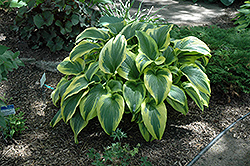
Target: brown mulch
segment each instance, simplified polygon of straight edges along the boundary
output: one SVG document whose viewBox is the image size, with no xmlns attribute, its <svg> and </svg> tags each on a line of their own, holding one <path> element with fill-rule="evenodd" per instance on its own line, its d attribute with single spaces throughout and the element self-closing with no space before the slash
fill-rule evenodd
<svg viewBox="0 0 250 166">
<path fill-rule="evenodd" d="M 14 104 L 15 108 L 20 108 L 17 112 L 25 112 L 26 124 L 27 128 L 21 135 L 6 143 L 4 139 L 0 137 L 0 165 L 73 165 L 91 165 L 91 161 L 87 155 L 89 149 L 93 148 L 99 152 L 103 152 L 103 147 L 109 146 L 113 141 L 102 129 L 97 119 L 93 119 L 81 133 L 78 137 L 80 144 L 74 144 L 74 136 L 70 126 L 61 121 L 57 124 L 55 128 L 51 128 L 49 124 L 53 117 L 59 109 L 53 105 L 50 96 L 52 90 L 40 88 L 39 81 L 44 71 L 33 65 L 25 64 L 25 67 L 21 67 L 8 74 L 8 81 L 4 81 L 0 83 L 0 95 L 6 94 L 7 99 L 12 97 L 9 103 Z M 119 127 L 123 131 L 127 133 L 128 138 L 124 139 L 122 143 L 129 143 L 132 147 L 140 143 L 139 153 L 135 157 L 147 156 L 150 162 L 154 165 L 172 165 L 181 166 L 186 164 L 190 161 L 214 138 L 222 131 L 232 123 L 250 111 L 250 94 L 239 94 L 239 96 L 229 97 L 219 91 L 216 86 L 212 86 L 212 95 L 209 106 L 203 113 L 197 108 L 193 102 L 189 103 L 190 112 L 185 116 L 169 108 L 168 111 L 168 120 L 166 130 L 162 139 L 149 142 L 144 141 L 136 124 L 130 122 L 130 115 L 125 115 Z M 64 51 L 52 53 L 46 48 L 35 50 L 30 49 L 25 41 L 20 41 L 16 33 L 10 30 L 14 17 L 14 13 L 6 13 L 0 10 L 0 33 L 7 37 L 5 40 L 0 41 L 1 44 L 11 47 L 11 51 L 21 51 L 20 57 L 30 58 L 31 57 L 40 60 L 60 61 L 66 57 L 68 53 Z M 238 131 L 232 131 L 232 135 L 236 138 L 246 139 L 250 139 L 250 117 L 238 122 Z M 46 71 L 47 84 L 55 87 L 61 78 L 61 74 Z M 227 16 L 218 18 L 218 24 L 221 20 L 225 21 L 227 26 L 232 24 Z M 134 160 L 133 165 L 139 165 L 138 161 Z"/>
</svg>

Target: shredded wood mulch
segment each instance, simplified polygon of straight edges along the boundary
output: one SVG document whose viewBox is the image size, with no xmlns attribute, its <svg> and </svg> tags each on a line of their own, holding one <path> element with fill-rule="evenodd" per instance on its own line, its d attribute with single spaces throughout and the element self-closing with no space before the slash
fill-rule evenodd
<svg viewBox="0 0 250 166">
<path fill-rule="evenodd" d="M 8 81 L 4 81 L 0 83 L 0 95 L 6 94 L 6 98 L 12 98 L 9 103 L 14 104 L 15 108 L 20 108 L 17 112 L 25 112 L 26 124 L 28 128 L 19 136 L 6 142 L 1 136 L 0 141 L 0 165 L 60 165 L 71 166 L 80 165 L 91 165 L 92 160 L 89 159 L 87 155 L 89 149 L 93 148 L 98 152 L 102 153 L 105 147 L 109 146 L 113 141 L 102 129 L 97 119 L 93 119 L 79 135 L 79 144 L 74 144 L 74 135 L 69 125 L 61 121 L 53 128 L 48 124 L 59 109 L 53 105 L 50 96 L 52 90 L 40 88 L 40 78 L 45 71 L 34 65 L 26 63 L 25 67 L 21 67 L 8 74 Z M 212 95 L 209 106 L 202 113 L 195 105 L 193 101 L 189 103 L 190 112 L 185 116 L 168 107 L 168 120 L 165 134 L 161 140 L 155 140 L 151 142 L 145 142 L 136 123 L 130 123 L 131 115 L 125 115 L 119 127 L 123 131 L 127 133 L 128 138 L 124 139 L 122 143 L 127 143 L 134 147 L 140 142 L 139 152 L 135 157 L 130 165 L 140 165 L 139 158 L 147 156 L 149 161 L 154 165 L 170 165 L 183 166 L 193 159 L 208 143 L 227 127 L 232 123 L 250 111 L 250 94 L 241 94 L 233 96 L 230 94 L 226 95 L 221 92 L 216 86 L 212 86 Z M 20 58 L 35 58 L 36 60 L 55 61 L 60 61 L 66 57 L 69 53 L 62 51 L 53 54 L 46 48 L 35 50 L 30 49 L 25 41 L 21 41 L 15 33 L 9 29 L 13 22 L 14 14 L 0 11 L 0 44 L 10 47 L 12 51 L 21 51 Z M 237 139 L 250 139 L 250 116 L 237 123 L 237 130 L 230 130 L 231 134 Z M 55 73 L 46 71 L 47 84 L 53 87 L 58 83 L 62 76 L 60 73 Z"/>
</svg>

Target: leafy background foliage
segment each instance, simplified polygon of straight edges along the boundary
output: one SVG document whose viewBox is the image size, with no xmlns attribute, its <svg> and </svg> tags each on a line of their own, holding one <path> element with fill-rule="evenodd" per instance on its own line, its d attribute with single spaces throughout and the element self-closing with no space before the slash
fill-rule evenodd
<svg viewBox="0 0 250 166">
<path fill-rule="evenodd" d="M 53 52 L 64 49 L 68 51 L 72 49 L 75 37 L 83 30 L 87 27 L 92 26 L 97 26 L 100 15 L 98 11 L 93 10 L 86 2 L 82 1 L 81 2 L 76 0 L 75 1 L 69 0 L 64 1 L 56 0 L 26 0 L 27 6 L 24 6 L 19 9 L 14 23 L 15 23 L 14 29 L 19 33 L 22 39 L 28 40 L 34 49 L 46 45 Z"/>
<path fill-rule="evenodd" d="M 244 2 L 245 4 L 239 7 L 241 8 L 237 11 L 239 12 L 237 13 L 235 18 L 233 19 L 237 21 L 234 22 L 234 24 L 240 24 L 237 27 L 238 30 L 241 30 L 246 28 L 249 27 L 250 21 L 250 1 L 246 1 Z"/>
<path fill-rule="evenodd" d="M 226 6 L 229 6 L 234 3 L 235 0 L 203 0 L 206 2 L 211 2 L 209 3 L 214 2 L 220 2 Z M 193 2 L 197 2 L 199 0 L 192 0 Z"/>
<path fill-rule="evenodd" d="M 52 100 L 56 106 L 58 102 L 61 108 L 52 120 L 50 125 L 55 126 L 62 118 L 66 123 L 69 122 L 75 136 L 75 142 L 77 143 L 77 136 L 81 130 L 85 127 L 92 118 L 97 117 L 102 127 L 107 134 L 111 134 L 118 126 L 125 112 L 133 115 L 132 120 L 138 123 L 141 132 L 144 138 L 148 141 L 161 138 L 165 130 L 167 118 L 167 114 L 166 103 L 170 104 L 174 109 L 184 114 L 188 112 L 187 98 L 186 93 L 193 99 L 202 111 L 208 104 L 211 92 L 209 80 L 204 72 L 204 66 L 206 66 L 210 57 L 210 51 L 206 44 L 197 38 L 192 36 L 181 39 L 170 41 L 170 33 L 172 25 L 157 26 L 152 24 L 138 21 L 128 22 L 120 18 L 111 16 L 104 16 L 101 20 L 105 28 L 100 29 L 91 27 L 87 29 L 77 36 L 75 46 L 68 57 L 57 66 L 58 70 L 65 75 L 58 84 L 56 89 L 52 94 Z"/>
<path fill-rule="evenodd" d="M 212 57 L 206 68 L 206 72 L 211 81 L 211 83 L 219 87 L 226 93 L 237 92 L 237 93 L 241 92 L 250 93 L 250 59 L 250 55 L 248 50 L 250 49 L 249 45 L 245 43 L 250 43 L 250 31 L 248 30 L 242 31 L 240 32 L 234 28 L 226 29 L 222 29 L 218 27 L 214 26 L 208 27 L 185 27 L 181 28 L 175 27 L 171 33 L 172 38 L 180 38 L 192 35 L 197 37 L 203 40 L 211 48 L 212 52 Z"/>
<path fill-rule="evenodd" d="M 25 65 L 18 59 L 18 57 L 20 53 L 21 52 L 17 52 L 13 53 L 8 47 L 1 45 L 0 46 L 0 82 L 4 80 L 7 80 L 7 76 L 8 72 L 13 71 L 13 69 L 17 69 L 19 67 L 17 66 L 21 66 Z"/>
</svg>

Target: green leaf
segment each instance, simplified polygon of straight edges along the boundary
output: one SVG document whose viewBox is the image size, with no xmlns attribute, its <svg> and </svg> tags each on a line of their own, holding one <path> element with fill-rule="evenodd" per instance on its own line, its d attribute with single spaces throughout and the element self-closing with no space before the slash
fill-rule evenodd
<svg viewBox="0 0 250 166">
<path fill-rule="evenodd" d="M 146 56 L 152 60 L 156 60 L 156 58 L 158 58 L 160 53 L 159 53 L 157 44 L 154 39 L 145 32 L 140 31 L 136 31 L 136 36 L 139 42 L 139 52 L 141 52 L 145 54 Z"/>
<path fill-rule="evenodd" d="M 170 43 L 170 34 L 169 34 L 173 26 L 173 23 L 172 25 L 168 25 L 157 27 L 159 28 L 149 29 L 147 32 L 156 42 L 159 49 L 159 51 L 165 51 L 168 47 Z"/>
<path fill-rule="evenodd" d="M 143 122 L 145 126 L 149 132 L 153 137 L 157 139 L 161 139 L 163 135 L 166 126 L 167 118 L 167 110 L 165 105 L 162 101 L 162 103 L 158 105 L 154 102 L 153 101 L 149 102 L 146 100 L 142 103 L 141 107 L 141 111 Z"/>
<path fill-rule="evenodd" d="M 136 66 L 140 73 L 142 73 L 145 68 L 153 62 L 150 58 L 149 58 L 143 53 L 139 53 L 136 58 Z"/>
<path fill-rule="evenodd" d="M 87 91 L 82 91 L 69 97 L 65 100 L 62 101 L 61 108 L 61 112 L 63 120 L 67 123 L 72 117 L 74 115 L 77 108 L 82 98 L 87 94 L 89 90 L 85 90 Z"/>
<path fill-rule="evenodd" d="M 85 65 L 85 61 L 80 58 L 76 59 L 75 61 L 71 61 L 69 57 L 66 57 L 57 67 L 58 71 L 59 71 L 64 74 L 67 75 L 77 75 L 84 71 Z"/>
<path fill-rule="evenodd" d="M 79 16 L 77 14 L 73 14 L 71 17 L 72 26 L 73 24 L 74 26 L 78 24 L 79 22 Z"/>
<path fill-rule="evenodd" d="M 99 20 L 101 25 L 106 26 L 110 24 L 119 23 L 121 23 L 123 20 L 123 18 L 121 18 L 113 16 L 104 16 L 99 19 L 101 20 Z"/>
<path fill-rule="evenodd" d="M 182 72 L 192 84 L 202 92 L 207 93 L 205 94 L 210 94 L 211 92 L 210 85 L 210 81 L 205 73 L 197 66 L 193 64 L 189 64 L 191 65 L 185 65 L 180 68 Z"/>
<path fill-rule="evenodd" d="M 138 123 L 139 129 L 142 135 L 147 142 L 150 141 L 152 141 L 156 138 L 152 137 L 152 136 L 147 129 L 143 122 L 142 123 Z"/>
<path fill-rule="evenodd" d="M 170 90 L 170 88 L 172 84 L 172 75 L 169 69 L 165 68 L 157 69 L 151 69 L 149 68 L 145 70 L 144 75 L 144 83 L 148 92 L 152 95 L 156 102 L 156 104 L 158 104 L 164 101 L 167 97 Z"/>
<path fill-rule="evenodd" d="M 140 107 L 145 98 L 146 94 L 146 90 L 144 84 L 139 82 L 131 81 L 127 81 L 123 86 L 123 96 L 125 100 L 128 107 L 132 113 L 136 113 L 136 112 Z"/>
<path fill-rule="evenodd" d="M 81 100 L 79 106 L 81 114 L 84 120 L 88 121 L 94 117 L 96 116 L 96 107 L 99 100 L 102 95 L 106 95 L 107 94 L 107 90 L 100 84 L 99 84 L 90 89 L 88 95 Z"/>
<path fill-rule="evenodd" d="M 37 27 L 39 29 L 44 25 L 44 21 L 42 16 L 40 14 L 36 14 L 38 15 L 33 16 L 33 19 L 34 23 Z"/>
<path fill-rule="evenodd" d="M 193 99 L 198 107 L 203 111 L 204 109 L 203 104 L 204 106 L 204 102 L 202 96 L 200 94 L 198 89 L 194 86 L 193 85 L 193 84 L 185 82 L 183 82 L 182 85 L 187 94 Z"/>
<path fill-rule="evenodd" d="M 117 92 L 122 92 L 122 83 L 120 81 L 116 80 L 112 80 L 114 79 L 110 80 L 109 80 L 107 84 L 108 88 L 110 89 L 112 93 Z"/>
<path fill-rule="evenodd" d="M 84 75 L 81 75 L 74 78 L 74 79 L 69 85 L 65 91 L 65 92 L 62 97 L 62 100 L 64 100 L 73 95 L 76 94 L 84 89 L 88 88 L 89 85 L 93 83 L 94 82 L 88 82 L 85 77 Z"/>
<path fill-rule="evenodd" d="M 53 102 L 56 107 L 56 104 L 59 100 L 62 94 L 59 92 L 62 92 L 62 88 L 65 88 L 66 90 L 65 84 L 67 84 L 67 82 L 69 86 L 69 81 L 68 81 L 64 76 L 57 85 L 56 89 L 51 93 L 52 102 Z"/>
<path fill-rule="evenodd" d="M 105 73 L 111 74 L 115 74 L 117 73 L 117 69 L 121 66 L 122 62 L 126 59 L 126 49 L 127 43 L 125 37 L 122 35 L 118 35 L 115 37 L 108 41 L 102 49 L 99 56 L 99 68 Z"/>
<path fill-rule="evenodd" d="M 80 113 L 79 108 L 78 108 L 73 116 L 70 120 L 70 125 L 74 133 L 74 139 L 76 144 L 78 144 L 78 140 L 77 137 L 78 135 L 85 126 L 86 128 L 86 126 L 88 123 L 88 121 L 85 121 L 82 117 Z"/>
<path fill-rule="evenodd" d="M 78 43 L 84 39 L 88 38 L 89 39 L 98 40 L 107 41 L 105 40 L 109 39 L 109 34 L 106 32 L 102 30 L 95 27 L 91 27 L 86 29 L 76 37 L 76 43 Z"/>
<path fill-rule="evenodd" d="M 188 107 L 186 95 L 185 95 L 184 91 L 177 86 L 172 84 L 171 89 L 169 93 L 167 98 L 167 102 L 177 111 L 183 113 L 185 115 L 186 115 L 188 111 Z"/>
<path fill-rule="evenodd" d="M 61 109 L 60 109 L 53 118 L 50 123 L 50 124 L 53 128 L 62 118 Z"/>
<path fill-rule="evenodd" d="M 87 41 L 84 40 L 74 47 L 70 53 L 70 60 L 74 61 L 75 60 L 78 58 L 82 57 L 87 54 L 91 52 L 91 51 L 95 49 L 98 49 L 102 46 L 98 45 L 100 44 L 94 43 Z"/>
<path fill-rule="evenodd" d="M 52 24 L 54 20 L 54 15 L 49 11 L 44 11 L 42 14 L 44 18 L 44 24 L 48 26 L 52 25 Z"/>
<path fill-rule="evenodd" d="M 0 45 L 0 55 L 4 54 L 9 48 L 10 47 L 3 46 L 5 45 Z"/>
<path fill-rule="evenodd" d="M 110 93 L 106 95 L 102 95 L 97 104 L 97 115 L 100 123 L 105 132 L 110 135 L 114 131 L 115 131 L 119 124 L 122 118 L 124 112 L 124 108 L 125 106 L 124 101 L 121 95 L 117 94 L 110 94 Z"/>
<path fill-rule="evenodd" d="M 174 42 L 174 46 L 176 53 L 177 56 L 179 56 L 179 54 L 184 55 L 193 55 L 200 54 L 205 55 L 211 57 L 210 50 L 206 44 L 204 42 L 197 38 L 193 36 L 189 36 L 179 40 L 175 40 Z"/>
<path fill-rule="evenodd" d="M 132 51 L 127 51 L 126 54 L 126 58 L 124 62 L 123 62 L 118 70 L 118 74 L 125 79 L 130 80 L 137 80 L 139 77 L 139 72 L 136 66 L 136 60 L 135 62 L 136 55 L 131 52 Z"/>
<path fill-rule="evenodd" d="M 128 40 L 135 36 L 136 31 L 139 30 L 144 30 L 146 26 L 146 24 L 142 22 L 133 22 L 133 23 L 126 25 L 120 32 L 120 34 L 125 36 L 126 40 Z"/>
<path fill-rule="evenodd" d="M 178 60 L 177 56 L 176 56 L 174 51 L 172 47 L 170 46 L 168 46 L 166 50 L 162 53 L 162 56 L 164 56 L 166 60 L 165 59 L 165 64 L 168 65 L 170 65 L 174 62 Z"/>
<path fill-rule="evenodd" d="M 89 64 L 87 71 L 86 69 L 85 75 L 88 81 L 92 81 L 91 80 L 95 73 L 99 70 L 99 66 L 98 62 L 92 62 L 94 63 L 90 63 L 90 66 Z"/>
</svg>

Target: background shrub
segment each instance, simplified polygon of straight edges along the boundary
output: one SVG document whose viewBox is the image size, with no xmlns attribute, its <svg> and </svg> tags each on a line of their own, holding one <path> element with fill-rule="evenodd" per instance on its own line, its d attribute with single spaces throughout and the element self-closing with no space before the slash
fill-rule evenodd
<svg viewBox="0 0 250 166">
<path fill-rule="evenodd" d="M 83 30 L 87 27 L 92 26 L 97 26 L 100 15 L 99 11 L 93 10 L 85 1 L 69 0 L 62 1 L 60 0 L 26 0 L 27 6 L 24 6 L 19 9 L 14 23 L 14 28 L 20 35 L 22 39 L 29 41 L 33 49 L 46 45 L 53 52 L 64 49 L 68 51 L 72 49 L 75 37 Z"/>
</svg>

